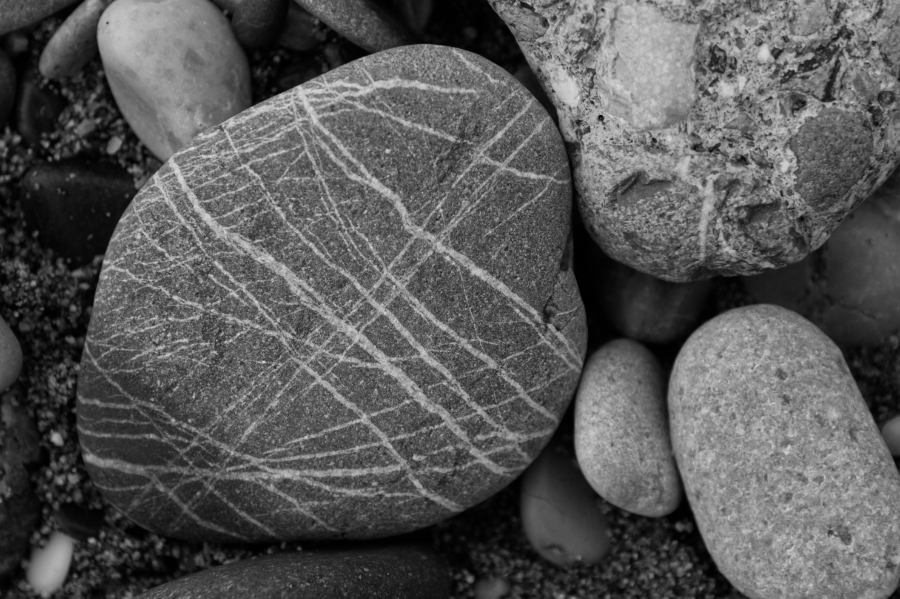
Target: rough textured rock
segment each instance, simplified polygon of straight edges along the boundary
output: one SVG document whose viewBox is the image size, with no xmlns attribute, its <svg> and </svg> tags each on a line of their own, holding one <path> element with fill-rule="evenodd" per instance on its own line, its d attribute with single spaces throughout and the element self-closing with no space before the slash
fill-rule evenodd
<svg viewBox="0 0 900 599">
<path fill-rule="evenodd" d="M 302 7 L 320 19 L 339 34 L 358 46 L 370 52 L 376 52 L 412 43 L 413 37 L 396 16 L 373 0 L 294 0 Z"/>
<path fill-rule="evenodd" d="M 44 78 L 59 79 L 72 76 L 78 72 L 98 54 L 97 37 L 97 26 L 103 12 L 114 0 L 84 0 L 66 19 L 46 45 L 40 57 L 39 69 Z"/>
<path fill-rule="evenodd" d="M 751 599 L 826 598 L 887 598 L 899 584 L 900 568 L 900 475 L 838 347 L 813 324 L 792 312 L 776 306 L 760 305 L 731 310 L 706 323 L 688 339 L 678 356 L 670 379 L 669 406 L 673 449 L 695 519 L 712 558 L 732 584 Z"/>
<path fill-rule="evenodd" d="M 574 394 L 586 346 L 584 312 L 572 271 L 569 247 L 571 184 L 562 138 L 541 106 L 502 69 L 470 53 L 435 45 L 394 49 L 356 61 L 265 102 L 203 134 L 163 166 L 131 204 L 117 227 L 104 262 L 79 378 L 78 429 L 87 469 L 106 498 L 138 523 L 171 536 L 202 540 L 260 540 L 391 535 L 433 523 L 487 498 L 515 478 L 545 446 Z"/>
<path fill-rule="evenodd" d="M 77 0 L 0 0 L 0 35 L 22 27 L 36 23 L 66 7 L 79 1 Z"/>
<path fill-rule="evenodd" d="M 140 595 L 139 599 L 243 599 L 247 597 L 264 597 L 270 599 L 445 599 L 450 595 L 449 569 L 443 559 L 429 550 L 411 545 L 382 546 L 280 553 L 212 568 L 157 587 Z"/>
<path fill-rule="evenodd" d="M 635 341 L 620 338 L 604 345 L 587 360 L 575 399 L 574 435 L 576 456 L 585 478 L 594 490 L 607 501 L 627 511 L 644 516 L 657 517 L 667 515 L 677 508 L 682 498 L 682 489 L 670 442 L 665 392 L 665 374 L 659 362 L 647 348 Z"/>
<path fill-rule="evenodd" d="M 572 158 L 579 209 L 592 237 L 610 256 L 637 269 L 671 281 L 688 281 L 716 275 L 753 274 L 799 261 L 824 242 L 848 212 L 884 181 L 900 159 L 900 108 L 897 101 L 900 52 L 900 10 L 895 3 L 867 0 L 797 2 L 793 0 L 676 2 L 671 0 L 587 2 L 572 0 L 488 0 L 512 30 L 560 114 L 560 125 Z"/>
<path fill-rule="evenodd" d="M 142 142 L 161 160 L 167 159 L 200 132 L 242 111 L 251 105 L 250 76 L 247 57 L 237 42 L 225 16 L 209 0 L 117 0 L 104 11 L 96 34 L 105 74 L 116 102 L 127 122 Z"/>
<path fill-rule="evenodd" d="M 900 265 L 896 257 L 900 254 L 900 170 L 882 187 L 845 219 L 823 246 L 801 262 L 782 269 L 744 278 L 743 283 L 749 294 L 758 301 L 780 305 L 795 311 L 810 319 L 836 342 L 844 346 L 877 345 L 900 330 Z"/>
</svg>

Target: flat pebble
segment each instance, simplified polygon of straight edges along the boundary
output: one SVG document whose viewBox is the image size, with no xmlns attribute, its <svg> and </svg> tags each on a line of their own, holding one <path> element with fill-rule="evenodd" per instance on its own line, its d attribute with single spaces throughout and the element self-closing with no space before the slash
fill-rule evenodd
<svg viewBox="0 0 900 599">
<path fill-rule="evenodd" d="M 8 54 L 0 48 L 0 130 L 6 124 L 15 104 L 15 98 L 17 86 L 16 81 L 16 74 L 14 66 Z"/>
<path fill-rule="evenodd" d="M 23 359 L 21 348 L 17 338 L 4 319 L 0 316 L 0 391 L 4 390 L 14 383 L 21 371 Z"/>
<path fill-rule="evenodd" d="M 209 0 L 161 0 L 150 2 L 139 0 L 117 0 L 103 13 L 98 29 L 98 44 L 106 76 L 117 104 L 126 120 L 141 141 L 161 160 L 166 160 L 200 132 L 221 122 L 249 107 L 251 103 L 249 66 L 246 55 L 237 42 L 225 16 Z"/>
<path fill-rule="evenodd" d="M 46 45 L 39 59 L 39 70 L 44 77 L 51 79 L 60 79 L 73 76 L 83 68 L 98 54 L 97 35 L 97 28 L 101 15 L 113 0 L 84 0 L 65 20 Z"/>
<path fill-rule="evenodd" d="M 285 28 L 288 11 L 289 0 L 240 0 L 236 5 L 232 19 L 232 29 L 237 40 L 243 47 L 250 49 L 259 49 L 275 45 L 279 38 L 281 31 Z"/>
<path fill-rule="evenodd" d="M 364 57 L 273 98 L 198 136 L 151 178 L 122 216 L 104 260 L 79 376 L 78 431 L 87 470 L 108 501 L 146 528 L 185 539 L 258 541 L 388 536 L 427 526 L 477 504 L 511 483 L 531 462 L 556 429 L 575 391 L 586 347 L 585 316 L 570 260 L 571 179 L 562 139 L 546 112 L 504 69 L 472 53 L 447 47 L 425 45 L 393 49 Z"/>
<path fill-rule="evenodd" d="M 376 52 L 412 43 L 414 40 L 412 35 L 403 25 L 397 16 L 384 7 L 370 0 L 294 0 L 302 7 L 320 19 L 339 34 L 358 46 L 370 52 Z"/>
<path fill-rule="evenodd" d="M 69 262 L 79 266 L 89 262 L 97 255 L 104 253 L 116 224 L 136 192 L 133 177 L 118 165 L 91 159 L 75 158 L 49 163 L 38 163 L 24 175 L 21 185 L 21 201 L 26 223 L 39 233 L 39 240 L 42 245 L 53 249 Z"/>
<path fill-rule="evenodd" d="M 900 457 L 900 415 L 889 420 L 882 426 L 881 430 L 882 436 L 889 450 L 894 457 Z"/>
<path fill-rule="evenodd" d="M 56 131 L 59 126 L 59 119 L 67 104 L 66 98 L 49 88 L 40 86 L 36 75 L 30 74 L 23 78 L 21 83 L 16 111 L 16 128 L 26 143 L 33 148 L 40 148 L 42 136 Z"/>
<path fill-rule="evenodd" d="M 725 312 L 700 327 L 686 342 L 676 360 L 670 380 L 669 403 L 672 444 L 688 500 L 705 543 L 719 569 L 737 589 L 752 599 L 785 599 L 801 597 L 860 597 L 882 599 L 892 594 L 900 577 L 900 475 L 838 347 L 813 324 L 785 308 L 758 304 Z"/>
<path fill-rule="evenodd" d="M 605 344 L 587 360 L 575 401 L 574 434 L 577 460 L 587 481 L 601 497 L 620 508 L 639 515 L 657 517 L 669 514 L 677 508 L 682 498 L 681 484 L 671 447 L 665 393 L 665 373 L 653 353 L 636 341 L 620 339 Z"/>
<path fill-rule="evenodd" d="M 37 23 L 45 18 L 78 1 L 79 0 L 0 0 L 0 36 L 13 30 Z"/>
<path fill-rule="evenodd" d="M 63 532 L 56 531 L 51 534 L 44 547 L 33 549 L 26 574 L 26 580 L 36 594 L 48 597 L 60 589 L 64 583 L 68 575 L 74 551 L 74 540 Z"/>
<path fill-rule="evenodd" d="M 521 478 L 520 516 L 525 534 L 530 544 L 541 557 L 560 567 L 598 564 L 609 553 L 611 546 L 606 519 L 599 507 L 599 500 L 571 457 L 558 447 L 552 445 L 543 451 Z"/>
<path fill-rule="evenodd" d="M 450 594 L 450 578 L 447 563 L 431 550 L 420 546 L 395 544 L 384 546 L 364 546 L 327 550 L 310 550 L 274 554 L 211 568 L 162 585 L 139 595 L 139 599 L 243 599 L 261 597 L 268 599 L 448 599 Z"/>
</svg>

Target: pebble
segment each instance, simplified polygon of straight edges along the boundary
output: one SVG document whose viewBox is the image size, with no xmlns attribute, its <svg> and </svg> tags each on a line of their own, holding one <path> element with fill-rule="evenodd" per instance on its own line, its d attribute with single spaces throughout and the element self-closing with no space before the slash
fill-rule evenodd
<svg viewBox="0 0 900 599">
<path fill-rule="evenodd" d="M 558 447 L 551 445 L 538 458 L 522 477 L 521 484 L 520 515 L 525 534 L 530 544 L 541 557 L 560 567 L 599 564 L 611 549 L 606 518 L 599 508 L 599 500 L 572 459 Z"/>
<path fill-rule="evenodd" d="M 97 510 L 92 510 L 73 504 L 65 504 L 53 513 L 53 518 L 60 531 L 77 541 L 86 542 L 92 538 L 96 538 L 104 524 L 104 512 Z"/>
<path fill-rule="evenodd" d="M 900 416 L 895 416 L 884 424 L 881 429 L 882 436 L 889 450 L 894 457 L 900 457 Z"/>
<path fill-rule="evenodd" d="M 39 233 L 39 240 L 42 246 L 50 248 L 76 267 L 88 263 L 97 255 L 104 253 L 118 220 L 136 193 L 133 177 L 118 165 L 91 159 L 73 158 L 50 163 L 38 163 L 27 172 L 21 182 L 21 203 L 26 223 Z"/>
<path fill-rule="evenodd" d="M 17 29 L 37 23 L 45 18 L 78 1 L 79 0 L 0 0 L 0 36 Z"/>
<path fill-rule="evenodd" d="M 427 28 L 434 9 L 434 0 L 391 0 L 391 4 L 401 17 L 406 25 L 415 35 L 420 36 L 424 33 Z"/>
<path fill-rule="evenodd" d="M 18 340 L 4 319 L 0 316 L 0 392 L 11 386 L 17 379 L 21 371 L 23 360 L 22 351 Z"/>
<path fill-rule="evenodd" d="M 586 361 L 575 401 L 574 434 L 577 460 L 586 480 L 601 497 L 620 508 L 642 516 L 659 517 L 673 512 L 682 500 L 681 485 L 670 442 L 665 392 L 666 384 L 664 371 L 652 352 L 636 341 L 619 338 L 603 346 Z"/>
<path fill-rule="evenodd" d="M 887 598 L 900 582 L 900 475 L 839 348 L 814 325 L 793 312 L 770 304 L 733 309 L 704 324 L 687 340 L 677 358 L 670 378 L 669 405 L 672 444 L 689 503 L 704 541 L 720 572 L 741 592 L 752 598 L 845 597 Z"/>
<path fill-rule="evenodd" d="M 259 49 L 269 47 L 276 43 L 286 22 L 290 0 L 240 0 L 237 4 L 233 15 L 231 25 L 236 39 L 242 46 L 248 49 Z"/>
<path fill-rule="evenodd" d="M 26 574 L 26 580 L 34 592 L 44 597 L 48 597 L 60 589 L 67 578 L 74 551 L 74 540 L 63 532 L 56 531 L 51 534 L 44 547 L 33 549 Z"/>
<path fill-rule="evenodd" d="M 150 2 L 139 0 L 118 0 L 105 9 L 98 28 L 98 43 L 105 73 L 114 97 L 125 119 L 140 139 L 159 159 L 164 161 L 204 130 L 220 123 L 251 106 L 250 75 L 247 57 L 235 39 L 225 15 L 207 0 L 161 0 Z"/>
<path fill-rule="evenodd" d="M 97 28 L 101 15 L 113 0 L 84 0 L 66 19 L 50 39 L 40 56 L 39 71 L 47 79 L 62 79 L 73 76 L 80 71 L 98 54 L 97 37 Z"/>
<path fill-rule="evenodd" d="M 122 216 L 105 257 L 78 380 L 78 434 L 88 471 L 108 501 L 146 528 L 174 537 L 204 541 L 270 541 L 315 538 L 355 538 L 399 534 L 440 521 L 486 499 L 509 484 L 531 463 L 558 425 L 576 389 L 586 346 L 585 316 L 569 257 L 571 182 L 563 142 L 545 111 L 504 69 L 470 52 L 426 45 L 393 49 L 359 59 L 258 105 L 198 137 L 150 179 Z M 174 489 L 190 493 L 201 487 L 216 491 L 193 496 L 190 512 L 182 513 Z M 239 479 L 224 473 L 240 462 Z"/>
<path fill-rule="evenodd" d="M 746 290 L 756 301 L 776 304 L 796 311 L 810 319 L 841 346 L 873 346 L 881 344 L 891 335 L 900 331 L 900 265 L 895 257 L 900 254 L 900 171 L 896 171 L 881 188 L 849 215 L 821 248 L 800 263 L 752 277 L 744 277 L 742 281 Z"/>
<path fill-rule="evenodd" d="M 294 2 L 290 2 L 285 26 L 276 43 L 282 47 L 300 52 L 307 52 L 317 47 L 325 38 L 324 33 L 319 26 L 317 18 Z"/>
<path fill-rule="evenodd" d="M 211 568 L 162 585 L 139 595 L 137 599 L 171 599 L 176 597 L 195 599 L 244 599 L 250 597 L 273 599 L 450 599 L 450 571 L 443 558 L 421 546 L 396 544 L 384 546 L 368 546 L 278 553 Z"/>
<path fill-rule="evenodd" d="M 294 0 L 302 7 L 325 23 L 336 32 L 358 46 L 370 52 L 376 52 L 413 43 L 414 38 L 401 22 L 399 18 L 385 7 L 368 0 Z"/>
<path fill-rule="evenodd" d="M 501 578 L 490 577 L 477 580 L 473 588 L 473 593 L 474 599 L 501 599 L 507 596 L 510 590 L 510 586 L 508 582 Z"/>
<path fill-rule="evenodd" d="M 692 3 L 644 2 L 521 2 L 517 0 L 487 0 L 511 30 L 557 108 L 572 163 L 579 211 L 592 238 L 613 258 L 640 271 L 673 282 L 686 282 L 718 276 L 750 275 L 797 262 L 822 244 L 854 207 L 860 204 L 900 161 L 900 137 L 892 134 L 900 117 L 900 102 L 879 103 L 878 94 L 899 94 L 900 82 L 896 76 L 896 8 L 877 11 L 869 0 L 858 5 L 869 17 L 861 20 L 854 11 L 829 11 L 828 32 L 808 43 L 796 41 L 794 15 L 798 0 L 768 0 L 762 10 L 759 2 L 732 3 L 724 10 L 701 10 Z M 839 30 L 879 44 L 879 52 L 860 49 L 841 56 L 841 79 L 834 79 L 832 54 L 844 52 Z M 864 77 L 870 84 L 856 85 Z"/>
<path fill-rule="evenodd" d="M 7 122 L 15 104 L 15 96 L 17 87 L 16 80 L 16 74 L 14 66 L 8 54 L 0 48 L 0 131 Z"/>
<path fill-rule="evenodd" d="M 23 77 L 16 112 L 16 128 L 26 143 L 33 148 L 40 148 L 42 136 L 55 132 L 59 125 L 59 119 L 67 105 L 65 98 L 49 88 L 41 88 L 35 75 Z"/>
</svg>

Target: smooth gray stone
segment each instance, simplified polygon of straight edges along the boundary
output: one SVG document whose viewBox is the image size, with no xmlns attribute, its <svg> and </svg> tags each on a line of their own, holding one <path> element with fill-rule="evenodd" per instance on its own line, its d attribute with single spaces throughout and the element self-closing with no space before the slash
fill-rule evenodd
<svg viewBox="0 0 900 599">
<path fill-rule="evenodd" d="M 136 197 L 120 221 L 104 260 L 79 379 L 78 428 L 87 470 L 106 498 L 139 524 L 172 537 L 213 541 L 389 536 L 432 524 L 479 502 L 506 486 L 533 460 L 555 430 L 576 388 L 586 345 L 584 311 L 572 270 L 569 249 L 571 181 L 562 140 L 545 110 L 504 69 L 463 50 L 424 45 L 394 49 L 356 61 L 273 98 L 205 132 L 165 164 Z"/>
</svg>

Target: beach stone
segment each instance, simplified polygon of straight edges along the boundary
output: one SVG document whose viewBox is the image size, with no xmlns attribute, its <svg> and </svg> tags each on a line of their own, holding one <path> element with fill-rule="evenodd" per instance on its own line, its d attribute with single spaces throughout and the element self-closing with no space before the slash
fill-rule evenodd
<svg viewBox="0 0 900 599">
<path fill-rule="evenodd" d="M 21 371 L 23 360 L 21 348 L 17 338 L 4 319 L 0 316 L 0 392 L 11 386 L 17 379 Z"/>
<path fill-rule="evenodd" d="M 277 44 L 281 47 L 300 52 L 308 52 L 316 47 L 325 40 L 325 28 L 319 25 L 319 20 L 295 2 L 289 2 L 288 12 L 284 29 L 280 33 Z"/>
<path fill-rule="evenodd" d="M 0 0 L 0 36 L 16 29 L 37 23 L 60 10 L 77 2 L 79 0 Z"/>
<path fill-rule="evenodd" d="M 889 450 L 894 457 L 900 457 L 900 417 L 895 416 L 884 424 L 881 429 L 882 436 Z"/>
<path fill-rule="evenodd" d="M 541 557 L 560 567 L 570 567 L 578 565 L 597 565 L 609 553 L 611 546 L 606 518 L 599 508 L 599 501 L 572 458 L 558 446 L 552 444 L 539 456 L 522 477 L 520 493 L 520 515 L 525 534 L 530 544 Z"/>
<path fill-rule="evenodd" d="M 782 269 L 742 279 L 745 289 L 756 301 L 776 304 L 795 311 L 810 319 L 841 346 L 877 346 L 900 330 L 900 264 L 895 257 L 900 254 L 900 172 L 895 172 L 885 184 L 850 214 L 821 248 L 799 263 Z"/>
<path fill-rule="evenodd" d="M 231 24 L 235 37 L 242 46 L 249 49 L 260 49 L 275 45 L 284 26 L 285 28 L 290 0 L 242 0 L 236 5 Z"/>
<path fill-rule="evenodd" d="M 80 265 L 90 262 L 96 255 L 104 253 L 118 220 L 137 192 L 132 175 L 117 165 L 93 159 L 75 158 L 51 163 L 38 163 L 24 175 L 21 185 L 21 202 L 26 223 L 39 233 L 39 240 L 43 246 L 51 248 L 69 262 Z"/>
<path fill-rule="evenodd" d="M 677 508 L 682 498 L 682 489 L 670 442 L 665 392 L 666 385 L 665 372 L 653 353 L 635 340 L 617 339 L 604 345 L 587 360 L 575 399 L 574 442 L 577 460 L 585 479 L 600 496 L 617 507 L 642 516 L 657 517 L 669 514 Z"/>
<path fill-rule="evenodd" d="M 702 325 L 685 343 L 673 367 L 668 395 L 672 444 L 688 500 L 704 542 L 719 569 L 737 589 L 752 599 L 783 599 L 799 597 L 861 597 L 883 599 L 892 594 L 900 577 L 900 475 L 838 347 L 813 324 L 783 307 L 758 305 L 731 310 Z"/>
<path fill-rule="evenodd" d="M 406 544 L 396 544 L 387 546 L 361 547 L 280 553 L 239 561 L 205 570 L 162 585 L 139 595 L 139 599 L 240 599 L 263 596 L 269 599 L 442 599 L 450 597 L 450 580 L 449 569 L 444 559 L 425 547 Z"/>
<path fill-rule="evenodd" d="M 434 0 L 390 0 L 390 4 L 402 18 L 407 27 L 416 35 L 421 36 L 427 28 L 434 10 Z"/>
<path fill-rule="evenodd" d="M 73 76 L 83 68 L 98 54 L 97 35 L 97 28 L 101 15 L 113 0 L 84 0 L 66 19 L 50 39 L 40 56 L 39 71 L 45 77 L 51 79 L 61 79 Z"/>
<path fill-rule="evenodd" d="M 88 473 L 109 502 L 140 525 L 168 536 L 201 541 L 270 541 L 291 539 L 390 536 L 432 524 L 482 501 L 512 482 L 534 459 L 553 433 L 575 392 L 586 346 L 584 312 L 571 268 L 569 168 L 561 138 L 544 110 L 505 70 L 473 54 L 446 47 L 421 45 L 394 49 L 363 58 L 273 98 L 197 137 L 153 176 L 123 214 L 104 259 L 78 383 L 78 432 Z"/>
<path fill-rule="evenodd" d="M 68 575 L 74 553 L 75 544 L 73 539 L 61 531 L 54 531 L 43 546 L 33 548 L 26 573 L 26 580 L 33 591 L 41 596 L 48 597 L 61 589 Z"/>
<path fill-rule="evenodd" d="M 824 16 L 808 12 L 809 3 L 786 0 L 759 2 L 732 0 L 714 3 L 613 0 L 605 2 L 488 0 L 508 25 L 559 112 L 561 130 L 570 152 L 579 211 L 593 239 L 611 257 L 645 273 L 677 283 L 723 275 L 751 275 L 799 261 L 822 244 L 846 216 L 886 179 L 900 160 L 900 112 L 896 52 L 900 45 L 900 8 L 877 0 L 826 3 Z"/>
<path fill-rule="evenodd" d="M 375 0 L 295 0 L 299 5 L 322 21 L 339 34 L 354 44 L 370 52 L 376 52 L 404 45 L 411 44 L 414 40 L 412 35 L 405 27 L 397 16 Z"/>
<path fill-rule="evenodd" d="M 65 98 L 50 88 L 42 88 L 33 74 L 24 76 L 20 89 L 16 111 L 16 127 L 25 142 L 33 148 L 40 148 L 42 136 L 52 133 L 58 129 L 59 119 L 67 105 Z"/>
<path fill-rule="evenodd" d="M 0 49 L 0 128 L 2 128 L 7 122 L 15 104 L 15 98 L 17 86 L 15 68 L 10 58 L 7 53 Z"/>
<path fill-rule="evenodd" d="M 250 75 L 247 57 L 235 39 L 226 16 L 207 0 L 116 0 L 102 15 L 97 34 L 99 48 L 105 74 L 117 104 L 126 120 L 138 138 L 163 162 L 200 132 L 223 121 L 251 106 Z"/>
</svg>

